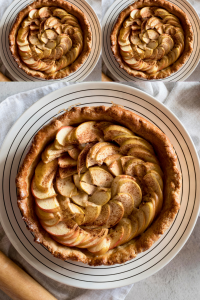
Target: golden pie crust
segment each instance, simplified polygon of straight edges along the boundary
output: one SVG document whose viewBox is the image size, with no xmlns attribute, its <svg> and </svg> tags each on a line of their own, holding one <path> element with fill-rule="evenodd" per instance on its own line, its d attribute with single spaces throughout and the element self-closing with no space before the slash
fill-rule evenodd
<svg viewBox="0 0 200 300">
<path fill-rule="evenodd" d="M 186 14 L 174 4 L 164 0 L 139 0 L 134 3 L 121 12 L 113 29 L 111 35 L 111 48 L 115 58 L 119 64 L 120 68 L 123 68 L 130 76 L 137 77 L 148 79 L 163 79 L 178 71 L 185 63 L 188 59 L 193 50 L 193 33 L 191 24 Z M 164 45 L 164 52 L 161 48 L 157 49 L 164 40 L 159 40 L 158 44 L 155 43 L 158 42 L 154 40 L 155 45 L 151 45 L 153 52 L 149 52 L 150 50 L 144 54 L 145 48 L 138 49 L 138 45 L 139 41 L 132 45 L 134 54 L 128 56 L 120 50 L 120 46 L 118 42 L 119 34 L 125 20 L 129 17 L 131 12 L 136 9 L 140 10 L 145 7 L 149 7 L 151 11 L 149 14 L 145 12 L 142 21 L 142 26 L 139 18 L 137 19 L 131 34 L 142 32 L 140 37 L 142 42 L 144 42 L 142 33 L 144 33 L 150 29 L 155 29 L 153 21 L 151 27 L 145 27 L 146 22 L 153 17 L 160 17 L 162 20 L 162 13 L 155 15 L 155 9 L 164 9 L 169 13 L 178 18 L 178 26 L 172 22 L 173 27 L 170 32 L 169 27 L 164 29 L 158 29 L 158 32 L 162 38 L 167 38 L 171 37 L 172 40 L 170 48 L 166 49 Z M 131 62 L 130 57 L 134 57 L 136 61 Z M 164 25 L 170 25 L 170 21 L 166 21 Z M 169 45 L 170 40 L 166 42 Z M 127 64 L 125 61 L 126 58 Z M 138 19 L 139 23 L 137 23 Z"/>
<path fill-rule="evenodd" d="M 172 223 L 180 207 L 180 203 L 179 199 L 181 184 L 181 175 L 177 168 L 177 158 L 174 149 L 166 135 L 162 131 L 145 119 L 119 106 L 114 105 L 110 107 L 101 106 L 97 107 L 85 107 L 81 108 L 75 107 L 53 120 L 39 131 L 34 138 L 29 151 L 24 160 L 16 179 L 17 192 L 18 198 L 18 205 L 28 229 L 35 234 L 35 242 L 43 245 L 56 257 L 65 260 L 69 259 L 82 262 L 93 266 L 120 264 L 125 262 L 134 258 L 140 253 L 149 249 L 161 236 L 169 227 Z M 103 255 L 96 256 L 84 249 L 72 248 L 64 246 L 54 241 L 48 233 L 42 227 L 35 213 L 35 202 L 31 192 L 31 181 L 33 177 L 35 169 L 46 146 L 54 139 L 57 132 L 60 128 L 64 126 L 80 124 L 87 121 L 107 121 L 116 123 L 125 127 L 151 143 L 156 152 L 161 167 L 164 174 L 164 179 L 163 206 L 158 216 L 146 231 L 136 238 L 128 242 L 109 251 Z"/>
<path fill-rule="evenodd" d="M 64 0 L 37 0 L 22 10 L 19 14 L 15 22 L 9 35 L 10 49 L 12 55 L 20 68 L 24 70 L 28 75 L 45 79 L 47 80 L 64 78 L 77 70 L 87 59 L 91 51 L 92 35 L 89 23 L 85 15 L 80 9 Z M 70 17 L 66 22 L 63 18 L 62 23 L 60 22 L 64 15 L 58 13 L 60 12 L 54 13 L 54 8 L 64 10 Z M 23 31 L 23 33 L 19 39 L 19 43 L 21 42 L 22 48 L 17 42 L 18 33 L 24 25 L 28 30 L 28 32 Z M 37 11 L 31 19 L 28 14 L 33 10 L 37 10 L 41 12 L 38 17 Z M 36 20 L 36 23 L 23 23 L 26 18 L 32 20 Z M 34 41 L 32 38 L 32 44 L 30 41 L 30 35 L 36 37 Z M 39 35 L 42 36 L 42 41 L 37 39 Z M 49 8 L 46 12 L 41 10 L 43 8 Z M 28 50 L 24 47 L 24 43 L 27 44 Z M 58 23 L 56 24 L 56 18 Z"/>
</svg>

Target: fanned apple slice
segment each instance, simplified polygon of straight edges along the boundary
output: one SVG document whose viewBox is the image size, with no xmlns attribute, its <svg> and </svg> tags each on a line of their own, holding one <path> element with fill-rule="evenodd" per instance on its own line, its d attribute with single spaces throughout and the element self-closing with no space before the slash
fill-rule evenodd
<svg viewBox="0 0 200 300">
<path fill-rule="evenodd" d="M 124 217 L 125 217 L 129 216 L 132 212 L 134 208 L 134 200 L 132 196 L 130 194 L 126 193 L 119 193 L 112 199 L 118 201 L 122 203 L 124 208 Z"/>
<path fill-rule="evenodd" d="M 55 148 L 57 148 L 56 145 L 58 145 L 63 148 L 64 147 L 66 146 L 66 137 L 68 134 L 73 128 L 72 126 L 63 126 L 65 127 L 61 127 L 58 131 L 55 138 Z"/>
<path fill-rule="evenodd" d="M 113 174 L 111 175 L 117 176 L 123 174 L 123 171 L 121 161 L 119 158 L 118 160 L 116 160 L 113 162 L 108 166 L 108 170 Z"/>
<path fill-rule="evenodd" d="M 161 190 L 163 190 L 163 182 L 162 178 L 158 172 L 154 170 L 149 171 L 147 174 L 153 174 L 160 186 Z"/>
<path fill-rule="evenodd" d="M 75 204 L 76 203 L 78 205 L 83 206 L 81 207 L 86 207 L 88 204 L 88 194 L 87 194 L 83 192 L 78 193 L 80 194 L 71 197 L 71 198 Z"/>
<path fill-rule="evenodd" d="M 73 128 L 67 135 L 65 139 L 66 143 L 69 144 L 78 144 L 78 142 L 75 136 L 75 134 L 76 128 Z"/>
<path fill-rule="evenodd" d="M 76 129 L 74 134 L 76 139 L 77 139 L 78 143 L 82 144 L 83 143 L 87 143 L 91 142 L 102 141 L 102 135 L 101 131 L 97 129 L 94 127 L 96 123 L 97 122 L 91 121 L 87 122 L 85 122 L 78 126 Z"/>
<path fill-rule="evenodd" d="M 135 222 L 135 218 L 137 219 L 138 223 L 138 230 L 137 235 L 140 235 L 145 229 L 145 225 L 146 221 L 145 219 L 145 215 L 143 211 L 144 210 L 142 210 L 135 208 L 134 208 L 131 215 L 128 217 L 133 221 L 131 222 Z"/>
<path fill-rule="evenodd" d="M 109 250 L 110 250 L 118 246 L 124 235 L 125 230 L 123 226 L 118 225 L 115 229 L 111 229 L 107 237 L 110 239 L 110 245 Z"/>
<path fill-rule="evenodd" d="M 69 177 L 70 177 L 75 174 L 77 173 L 77 167 L 72 167 L 70 166 L 66 168 L 60 168 L 58 169 L 59 173 L 59 176 L 63 179 Z"/>
<path fill-rule="evenodd" d="M 100 121 L 102 122 L 97 122 L 94 127 L 100 130 L 103 130 L 107 127 L 111 125 L 113 125 L 113 123 L 105 121 Z"/>
<path fill-rule="evenodd" d="M 145 216 L 145 231 L 153 221 L 155 214 L 155 210 L 154 206 L 152 202 L 144 202 L 146 203 L 142 203 L 139 208 L 144 212 Z"/>
<path fill-rule="evenodd" d="M 106 158 L 107 157 L 111 155 L 118 154 L 119 154 L 119 147 L 116 146 L 112 144 L 111 145 L 107 145 L 100 148 L 97 153 L 95 159 L 98 164 L 103 164 L 103 163 Z"/>
<path fill-rule="evenodd" d="M 121 147 L 120 148 L 120 152 L 125 155 L 127 155 L 128 151 L 132 148 L 139 147 L 146 150 L 146 149 L 153 154 L 154 154 L 154 152 L 153 148 L 150 143 L 149 143 L 142 138 L 138 137 L 134 137 L 130 139 L 129 139 L 122 143 Z"/>
<path fill-rule="evenodd" d="M 62 221 L 57 224 L 57 225 L 50 227 L 43 226 L 46 231 L 50 234 L 56 237 L 66 237 L 70 234 L 75 231 L 75 229 L 79 226 L 72 220 L 68 220 L 70 221 Z"/>
<path fill-rule="evenodd" d="M 124 134 L 129 135 L 134 135 L 134 133 L 128 129 L 122 126 L 118 125 L 111 125 L 106 128 L 105 127 L 104 134 L 104 139 L 107 141 L 111 140 L 112 141 L 114 137 L 117 137 L 115 136 L 122 134 L 120 135 Z"/>
<path fill-rule="evenodd" d="M 147 18 L 153 16 L 153 9 L 150 7 L 143 7 L 140 11 L 140 16 L 143 18 Z"/>
<path fill-rule="evenodd" d="M 106 253 L 109 249 L 110 245 L 110 239 L 106 237 L 106 238 L 103 239 L 100 243 L 95 246 L 87 248 L 89 252 L 90 252 L 96 255 L 102 255 Z"/>
<path fill-rule="evenodd" d="M 105 189 L 97 188 L 97 189 L 93 194 L 92 196 L 88 198 L 89 201 L 97 205 L 103 206 L 104 205 L 111 199 L 111 191 L 110 189 L 106 189 L 105 191 Z"/>
<path fill-rule="evenodd" d="M 81 189 L 89 195 L 91 195 L 95 192 L 96 188 L 96 186 L 90 184 L 80 181 L 80 185 Z"/>
<path fill-rule="evenodd" d="M 116 136 L 113 138 L 113 141 L 117 143 L 121 146 L 123 142 L 127 141 L 127 140 L 132 138 L 134 135 L 135 134 L 129 135 L 125 134 L 121 134 Z"/>
<path fill-rule="evenodd" d="M 89 231 L 90 235 L 85 241 L 80 244 L 79 243 L 79 248 L 86 248 L 93 247 L 97 245 L 102 242 L 103 239 L 106 238 L 106 237 L 108 233 L 108 229 L 104 228 L 100 228 L 102 229 L 94 229 Z"/>
<path fill-rule="evenodd" d="M 126 175 L 134 176 L 135 174 L 135 167 L 144 163 L 145 162 L 140 159 L 134 158 L 133 158 L 128 161 L 127 162 L 124 167 L 124 171 Z"/>
<path fill-rule="evenodd" d="M 148 150 L 142 149 L 139 147 L 134 147 L 136 148 L 132 148 L 128 151 L 128 155 L 131 156 L 135 156 L 133 157 L 138 158 L 144 160 L 145 162 L 149 162 L 157 164 L 159 164 L 158 160 L 155 155 L 154 155 Z"/>
<path fill-rule="evenodd" d="M 101 187 L 110 188 L 113 180 L 113 176 L 108 172 L 102 168 L 100 167 L 90 167 L 89 170 L 91 178 L 93 184 L 97 186 Z"/>
<path fill-rule="evenodd" d="M 109 227 L 108 228 L 115 226 L 122 218 L 124 214 L 124 208 L 122 203 L 118 201 L 112 200 L 111 200 L 108 205 L 110 206 L 110 215 L 105 225 L 105 227 Z"/>
<path fill-rule="evenodd" d="M 75 186 L 73 182 L 72 183 L 72 179 L 73 178 L 69 177 L 63 179 L 58 177 L 56 179 L 56 187 L 58 191 L 61 195 L 66 197 L 70 197 L 72 192 L 73 191 Z"/>
<path fill-rule="evenodd" d="M 80 178 L 78 174 L 74 174 L 73 176 L 73 180 L 76 187 L 81 191 L 82 191 L 82 189 L 80 185 Z"/>
<path fill-rule="evenodd" d="M 85 220 L 85 211 L 78 206 L 77 207 L 77 208 L 79 212 L 79 213 L 76 214 L 74 219 L 77 224 L 80 225 L 84 224 Z"/>
<path fill-rule="evenodd" d="M 134 200 L 134 206 L 137 207 L 141 203 L 142 197 L 142 192 L 139 186 L 134 180 L 126 178 L 121 178 L 118 182 L 117 193 L 127 193 L 131 195 L 131 196 Z"/>
<path fill-rule="evenodd" d="M 133 156 L 123 156 L 119 159 L 121 160 L 123 171 L 126 163 L 134 158 Z"/>
<path fill-rule="evenodd" d="M 69 154 L 71 158 L 77 161 L 79 155 L 81 151 L 77 148 L 73 148 L 73 149 L 68 150 L 68 154 Z"/>
<path fill-rule="evenodd" d="M 146 184 L 146 189 L 149 193 L 153 192 L 157 194 L 159 199 L 159 201 L 163 201 L 163 194 L 160 186 L 157 180 L 155 175 L 151 173 L 149 173 L 145 175 L 143 179 L 145 186 Z"/>
<path fill-rule="evenodd" d="M 41 210 L 37 204 L 35 207 L 36 216 L 37 215 L 39 219 L 48 220 L 54 219 L 55 217 L 54 213 L 50 213 L 42 210 L 42 208 Z"/>
<path fill-rule="evenodd" d="M 43 163 L 43 161 L 40 161 L 35 170 L 35 183 L 39 190 L 46 192 L 50 187 L 51 186 L 56 173 L 58 163 L 57 159 L 54 160 L 46 164 Z"/>
<path fill-rule="evenodd" d="M 68 241 L 70 242 L 75 241 L 78 236 L 80 231 L 80 227 L 77 226 L 74 230 L 71 231 L 68 235 L 64 236 L 52 236 L 53 239 L 59 243 L 68 242 Z"/>
<path fill-rule="evenodd" d="M 58 202 L 56 198 L 57 197 L 51 197 L 53 198 L 42 199 L 38 199 L 36 198 L 35 200 L 36 204 L 39 208 L 45 212 L 50 213 L 58 212 L 60 209 L 59 203 Z"/>
<path fill-rule="evenodd" d="M 101 206 L 91 203 L 87 206 L 86 205 L 85 212 L 85 219 L 84 224 L 89 224 L 95 222 L 96 218 L 97 219 L 101 212 Z"/>
<path fill-rule="evenodd" d="M 37 188 L 35 181 L 35 176 L 32 181 L 31 188 L 32 193 L 35 198 L 41 199 L 45 199 L 56 196 L 56 193 L 53 187 L 53 185 L 49 186 L 49 187 L 46 191 L 42 191 Z"/>
<path fill-rule="evenodd" d="M 111 144 L 106 142 L 98 142 L 100 143 L 96 143 L 93 147 L 92 146 L 88 153 L 86 159 L 86 167 L 88 168 L 96 164 L 97 164 L 96 157 L 97 152 L 103 147 L 105 146 L 109 146 L 113 144 Z"/>
<path fill-rule="evenodd" d="M 77 246 L 78 248 L 79 244 L 80 244 L 86 240 L 87 238 L 88 236 L 89 238 L 89 233 L 81 229 L 80 229 L 78 237 L 73 241 L 62 242 L 62 244 L 66 246 L 73 247 Z"/>
<path fill-rule="evenodd" d="M 41 156 L 44 163 L 47 163 L 61 156 L 62 156 L 63 153 L 66 152 L 74 146 L 70 145 L 58 150 L 58 149 L 55 148 L 54 143 L 53 143 L 49 145 L 45 148 L 45 149 Z"/>
<path fill-rule="evenodd" d="M 138 223 L 139 225 L 137 218 L 135 218 L 133 222 L 133 220 L 131 220 L 131 227 L 132 225 L 131 233 L 127 241 L 127 242 L 131 240 L 137 236 L 138 234 L 138 230 L 139 226 Z"/>
<path fill-rule="evenodd" d="M 61 168 L 74 167 L 77 165 L 77 161 L 72 158 L 67 154 L 64 154 L 64 155 L 58 158 L 58 164 Z"/>
<path fill-rule="evenodd" d="M 123 236 L 118 245 L 119 246 L 127 242 L 131 234 L 132 227 L 131 222 L 131 220 L 127 218 L 124 218 L 124 216 L 118 224 L 117 227 L 120 226 L 122 226 L 124 228 L 124 232 Z"/>
<path fill-rule="evenodd" d="M 50 227 L 57 225 L 60 221 L 60 218 L 57 214 L 54 219 L 48 220 L 42 220 L 41 218 L 40 222 L 43 227 L 45 226 Z"/>
<path fill-rule="evenodd" d="M 78 175 L 80 175 L 82 171 L 83 172 L 86 168 L 86 159 L 89 152 L 93 145 L 94 144 L 90 143 L 86 145 L 80 153 L 77 160 L 77 167 Z"/>
<path fill-rule="evenodd" d="M 102 208 L 101 212 L 97 219 L 96 219 L 94 223 L 90 224 L 92 226 L 97 227 L 105 225 L 109 218 L 111 213 L 111 208 L 109 204 L 105 204 Z"/>
<path fill-rule="evenodd" d="M 104 161 L 104 163 L 108 166 L 115 161 L 121 158 L 123 156 L 119 154 L 113 154 L 115 155 L 110 155 L 107 157 L 106 158 Z"/>
<path fill-rule="evenodd" d="M 90 172 L 88 170 L 87 172 L 83 174 L 80 178 L 81 181 L 84 182 L 85 182 L 91 185 L 93 184 Z"/>
</svg>

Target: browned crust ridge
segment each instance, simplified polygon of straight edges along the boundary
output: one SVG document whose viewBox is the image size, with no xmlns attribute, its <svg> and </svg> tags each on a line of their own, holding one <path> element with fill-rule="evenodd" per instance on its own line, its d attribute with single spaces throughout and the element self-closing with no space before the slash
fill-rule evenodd
<svg viewBox="0 0 200 300">
<path fill-rule="evenodd" d="M 70 74 L 74 72 L 85 62 L 91 51 L 92 38 L 92 34 L 89 22 L 86 17 L 84 13 L 78 8 L 72 4 L 69 3 L 64 0 L 38 0 L 33 3 L 22 10 L 18 15 L 9 35 L 9 41 L 10 47 L 9 47 L 13 57 L 17 64 L 19 68 L 23 69 L 28 75 L 35 77 L 42 78 L 47 80 L 64 78 Z M 22 61 L 18 52 L 18 49 L 16 41 L 17 34 L 21 23 L 31 10 L 43 7 L 48 5 L 48 7 L 52 6 L 59 7 L 65 9 L 69 13 L 73 15 L 78 18 L 81 28 L 83 32 L 83 48 L 81 53 L 75 61 L 69 66 L 57 72 L 53 75 L 45 75 L 43 72 L 32 70 Z M 67 73 L 65 75 L 65 69 L 67 69 Z"/>
<path fill-rule="evenodd" d="M 110 107 L 101 106 L 97 107 L 82 107 L 84 108 L 75 107 L 65 113 L 45 126 L 37 133 L 32 142 L 30 149 L 25 158 L 16 179 L 16 183 L 18 196 L 18 205 L 24 220 L 29 230 L 34 233 L 35 238 L 35 242 L 42 244 L 56 257 L 65 260 L 69 259 L 89 264 L 94 266 L 120 264 L 134 258 L 140 253 L 149 249 L 171 225 L 180 207 L 180 203 L 179 198 L 181 186 L 181 176 L 177 166 L 177 158 L 174 149 L 166 135 L 162 131 L 145 119 L 123 108 L 114 105 Z M 156 152 L 164 174 L 164 195 L 163 206 L 159 216 L 145 232 L 138 237 L 123 245 L 110 250 L 105 255 L 94 256 L 86 250 L 63 246 L 52 239 L 50 235 L 43 229 L 39 222 L 35 213 L 34 204 L 34 200 L 31 194 L 30 185 L 35 169 L 41 154 L 47 144 L 54 139 L 57 132 L 60 127 L 69 125 L 73 125 L 91 120 L 96 121 L 110 121 L 118 123 L 125 126 L 148 141 L 152 144 Z"/>
<path fill-rule="evenodd" d="M 120 13 L 116 23 L 115 24 L 110 37 L 111 41 L 111 48 L 115 58 L 119 64 L 120 68 L 123 68 L 130 76 L 148 79 L 161 79 L 165 78 L 178 71 L 186 62 L 191 54 L 193 50 L 193 35 L 192 26 L 186 14 L 177 6 L 165 0 L 139 0 L 134 3 L 125 9 Z M 178 17 L 181 22 L 185 35 L 184 50 L 182 54 L 177 61 L 167 68 L 160 71 L 154 74 L 149 75 L 144 72 L 131 69 L 123 60 L 120 54 L 118 42 L 118 35 L 122 25 L 124 21 L 128 16 L 133 9 L 138 9 L 146 6 L 150 7 L 154 6 L 166 9 L 167 10 L 174 15 Z"/>
</svg>

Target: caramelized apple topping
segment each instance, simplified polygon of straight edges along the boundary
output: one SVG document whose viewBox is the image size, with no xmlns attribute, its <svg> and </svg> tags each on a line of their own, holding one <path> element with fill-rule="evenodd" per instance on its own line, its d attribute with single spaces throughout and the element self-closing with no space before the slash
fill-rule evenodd
<svg viewBox="0 0 200 300">
<path fill-rule="evenodd" d="M 51 236 L 55 240 L 63 246 L 84 248 L 96 255 L 100 255 L 139 236 L 148 228 L 162 209 L 163 195 L 163 174 L 152 145 L 147 141 L 136 135 L 128 128 L 108 122 L 90 122 L 82 123 L 76 127 L 66 126 L 59 129 L 53 142 L 44 149 L 41 159 L 36 168 L 32 183 L 32 194 L 35 198 L 36 212 L 42 226 Z M 47 11 L 42 10 L 43 14 L 48 15 Z M 148 14 L 143 9 L 142 14 Z"/>
</svg>

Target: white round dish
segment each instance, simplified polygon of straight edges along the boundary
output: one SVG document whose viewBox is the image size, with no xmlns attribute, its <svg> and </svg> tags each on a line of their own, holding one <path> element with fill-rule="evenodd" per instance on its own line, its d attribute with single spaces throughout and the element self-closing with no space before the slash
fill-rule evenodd
<svg viewBox="0 0 200 300">
<path fill-rule="evenodd" d="M 30 5 L 30 0 L 14 0 L 10 6 L 6 10 L 1 20 L 0 27 L 0 41 L 1 45 L 0 50 L 0 55 L 3 63 L 12 76 L 18 81 L 47 81 L 47 80 L 41 78 L 29 76 L 23 70 L 19 68 L 17 64 L 14 60 L 9 49 L 9 41 L 8 37 L 11 29 L 19 12 L 27 6 Z M 53 80 L 48 80 L 50 83 L 54 81 L 61 81 L 59 80 L 70 82 L 80 82 L 84 80 L 92 71 L 96 65 L 98 61 L 99 57 L 101 53 L 101 28 L 100 23 L 96 14 L 91 6 L 84 0 L 66 0 L 70 3 L 74 5 L 84 12 L 90 24 L 91 29 L 92 33 L 92 48 L 90 53 L 87 59 L 82 66 L 65 78 L 61 79 Z"/>
<path fill-rule="evenodd" d="M 112 52 L 110 42 L 110 36 L 115 23 L 120 13 L 127 7 L 135 1 L 133 0 L 128 0 L 122 1 L 120 0 L 116 0 L 109 8 L 106 13 L 102 22 L 102 31 L 103 43 L 102 54 L 103 60 L 109 70 L 117 80 L 122 81 L 146 81 L 146 79 L 134 77 L 128 74 L 125 70 L 120 68 Z M 175 73 L 170 76 L 159 80 L 164 82 L 181 81 L 186 80 L 193 72 L 197 66 L 199 62 L 200 58 L 200 21 L 199 17 L 197 13 L 192 6 L 187 0 L 167 0 L 174 4 L 184 11 L 187 15 L 191 23 L 194 36 L 193 51 L 186 63 Z M 157 80 L 150 80 L 153 81 L 159 81 Z"/>
<path fill-rule="evenodd" d="M 13 245 L 22 256 L 34 267 L 44 274 L 62 283 L 81 288 L 94 289 L 103 289 L 114 288 L 130 284 L 142 280 L 158 271 L 168 263 L 180 250 L 186 242 L 192 231 L 196 221 L 200 204 L 200 187 L 199 183 L 200 175 L 199 161 L 193 144 L 185 129 L 178 120 L 166 107 L 144 92 L 125 85 L 114 83 L 96 83 L 83 83 L 69 86 L 51 93 L 38 101 L 22 115 L 9 132 L 5 140 L 0 153 L 0 177 L 1 181 L 0 192 L 2 196 L 0 200 L 0 220 L 7 235 Z M 112 101 L 144 117 L 157 126 L 168 136 L 174 147 L 178 157 L 178 166 L 182 174 L 181 208 L 172 225 L 164 235 L 147 251 L 142 253 L 135 259 L 121 265 L 93 267 L 70 261 L 63 261 L 52 256 L 43 246 L 36 244 L 33 240 L 33 235 L 28 231 L 17 206 L 17 201 L 15 183 L 15 177 L 31 143 L 33 137 L 40 128 L 57 116 L 60 111 L 74 105 L 83 106 L 111 105 Z"/>
</svg>

